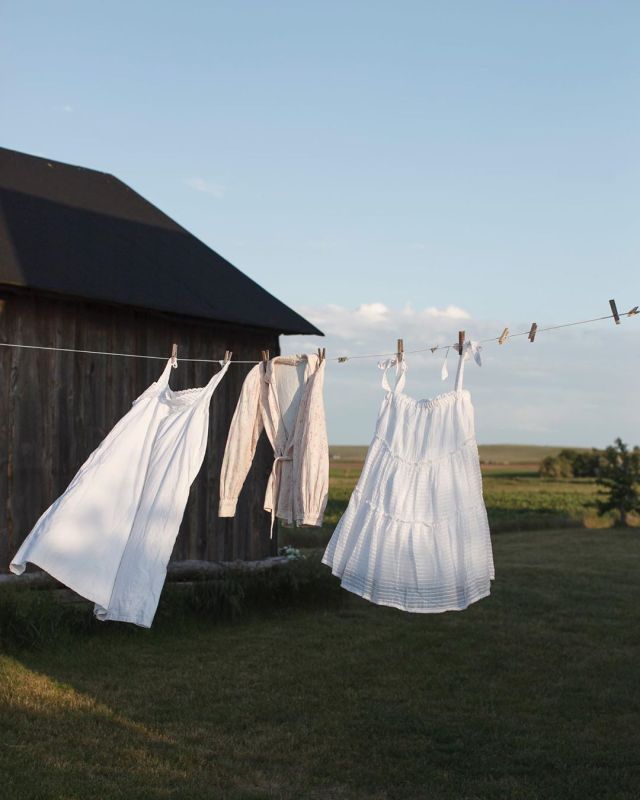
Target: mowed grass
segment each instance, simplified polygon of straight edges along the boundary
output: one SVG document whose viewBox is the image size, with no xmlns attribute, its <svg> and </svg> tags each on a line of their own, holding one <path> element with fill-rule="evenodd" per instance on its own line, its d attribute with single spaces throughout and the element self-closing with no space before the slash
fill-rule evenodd
<svg viewBox="0 0 640 800">
<path fill-rule="evenodd" d="M 0 655 L 0 703 L 2 796 L 9 799 L 164 798 L 243 800 L 543 800 L 603 798 L 635 800 L 640 796 L 640 684 L 638 680 L 640 613 L 640 534 L 636 531 L 563 530 L 502 534 L 494 540 L 497 574 L 492 595 L 461 614 L 412 615 L 373 605 L 345 593 L 344 606 L 273 612 L 231 625 L 194 619 L 145 631 L 117 625 L 100 627 L 97 634 L 45 652 L 22 652 Z"/>
</svg>

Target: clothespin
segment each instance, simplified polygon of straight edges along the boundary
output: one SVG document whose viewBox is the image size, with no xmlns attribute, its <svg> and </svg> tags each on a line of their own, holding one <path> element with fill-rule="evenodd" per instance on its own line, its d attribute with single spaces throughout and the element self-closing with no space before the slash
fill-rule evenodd
<svg viewBox="0 0 640 800">
<path fill-rule="evenodd" d="M 341 356 L 337 359 L 339 363 L 345 363 L 348 359 L 348 357 L 346 356 Z"/>
<path fill-rule="evenodd" d="M 269 350 L 262 350 L 262 360 L 266 367 L 266 364 L 269 360 Z"/>
<path fill-rule="evenodd" d="M 402 362 L 404 355 L 404 348 L 403 339 L 398 339 L 397 342 L 397 353 L 396 351 L 397 359 L 398 363 Z"/>
<path fill-rule="evenodd" d="M 615 301 L 616 300 L 610 298 L 609 303 L 616 326 L 620 324 L 620 318 Z"/>
<path fill-rule="evenodd" d="M 460 356 L 461 354 L 462 356 L 465 339 L 465 331 L 459 331 L 458 336 L 458 346 L 457 348 Z"/>
<path fill-rule="evenodd" d="M 173 343 L 172 346 L 171 360 L 172 366 L 176 367 L 177 365 L 177 357 L 178 347 L 177 343 Z"/>
<path fill-rule="evenodd" d="M 434 346 L 430 348 L 431 353 L 435 353 L 439 348 L 438 346 Z"/>
<path fill-rule="evenodd" d="M 325 359 L 326 355 L 326 348 L 318 348 L 317 353 L 319 361 L 323 361 Z"/>
<path fill-rule="evenodd" d="M 627 312 L 627 316 L 633 316 L 638 314 L 639 313 L 639 307 L 635 306 Z"/>
<path fill-rule="evenodd" d="M 529 342 L 533 343 L 536 335 L 537 329 L 538 328 L 537 323 L 533 322 L 532 325 L 528 335 L 528 338 Z"/>
<path fill-rule="evenodd" d="M 224 358 L 224 362 L 225 364 L 229 362 L 231 359 L 232 355 L 232 351 L 226 350 L 225 353 Z"/>
<path fill-rule="evenodd" d="M 506 341 L 509 335 L 509 330 L 506 326 L 503 331 L 498 340 L 499 345 L 503 345 Z"/>
</svg>

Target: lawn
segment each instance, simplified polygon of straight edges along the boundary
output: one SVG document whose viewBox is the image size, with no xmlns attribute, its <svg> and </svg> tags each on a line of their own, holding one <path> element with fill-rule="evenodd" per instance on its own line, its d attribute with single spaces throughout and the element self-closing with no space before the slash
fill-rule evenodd
<svg viewBox="0 0 640 800">
<path fill-rule="evenodd" d="M 283 610 L 217 626 L 199 617 L 145 631 L 113 625 L 59 648 L 2 655 L 0 662 L 3 797 L 11 798 L 177 798 L 386 800 L 612 798 L 640 797 L 640 684 L 638 680 L 640 613 L 640 535 L 634 531 L 563 530 L 499 535 L 495 540 L 497 578 L 492 596 L 462 613 L 420 616 L 377 607 L 345 593 L 343 605 Z"/>
<path fill-rule="evenodd" d="M 413 615 L 372 605 L 341 590 L 310 547 L 298 578 L 278 584 L 268 580 L 234 623 L 227 619 L 239 592 L 232 580 L 185 606 L 185 594 L 167 586 L 151 632 L 115 624 L 85 626 L 37 649 L 15 647 L 0 654 L 0 701 L 2 796 L 12 800 L 58 800 L 162 798 L 255 800 L 582 800 L 586 798 L 636 800 L 640 795 L 640 587 L 640 530 L 587 529 L 595 487 L 588 481 L 540 481 L 530 453 L 505 462 L 484 463 L 484 487 L 492 525 L 497 577 L 492 595 L 461 614 Z M 346 504 L 362 465 L 362 451 L 332 461 L 328 525 L 317 534 L 300 531 L 287 534 L 288 540 L 308 546 L 326 540 Z M 56 615 L 39 620 L 43 642 L 57 639 Z M 25 641 L 39 641 L 28 629 L 32 615 L 3 622 L 28 628 Z M 548 530 L 526 530 L 542 520 Z"/>
</svg>

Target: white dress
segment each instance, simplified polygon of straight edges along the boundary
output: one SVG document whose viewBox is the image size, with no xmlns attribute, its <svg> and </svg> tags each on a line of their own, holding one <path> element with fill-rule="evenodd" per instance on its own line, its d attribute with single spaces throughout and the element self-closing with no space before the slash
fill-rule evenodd
<svg viewBox="0 0 640 800">
<path fill-rule="evenodd" d="M 77 593 L 95 603 L 95 613 L 98 619 L 128 621 L 147 628 L 151 626 L 166 575 L 166 569 L 184 512 L 190 486 L 202 464 L 207 444 L 210 398 L 228 368 L 227 362 L 205 387 L 174 392 L 168 387 L 172 363 L 170 359 L 160 378 L 143 393 L 82 466 L 66 490 L 42 515 L 11 562 L 10 569 L 17 574 L 23 573 L 27 562 L 37 565 Z"/>
<path fill-rule="evenodd" d="M 459 360 L 455 390 L 428 400 L 416 400 L 403 393 L 406 361 L 399 362 L 394 390 L 390 388 L 385 371 L 383 386 L 387 391 L 380 410 L 374 438 L 368 451 L 362 473 L 348 505 L 327 547 L 323 560 L 341 580 L 342 587 L 375 603 L 421 613 L 461 610 L 489 594 L 494 571 L 490 534 L 482 492 L 482 482 L 474 426 L 474 415 L 469 392 L 462 389 L 464 359 L 468 357 L 469 341 Z"/>
</svg>

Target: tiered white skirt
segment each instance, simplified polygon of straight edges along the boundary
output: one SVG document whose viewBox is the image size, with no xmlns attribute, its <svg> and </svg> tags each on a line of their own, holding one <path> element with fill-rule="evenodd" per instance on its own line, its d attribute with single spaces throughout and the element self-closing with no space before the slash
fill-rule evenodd
<svg viewBox="0 0 640 800">
<path fill-rule="evenodd" d="M 490 534 L 482 492 L 482 482 L 474 428 L 473 410 L 468 391 L 453 391 L 431 400 L 418 401 L 398 392 L 389 392 L 383 402 L 376 429 L 359 482 L 325 552 L 323 560 L 341 580 L 342 587 L 373 602 L 412 612 L 429 613 L 463 609 L 489 594 L 494 571 Z"/>
</svg>

